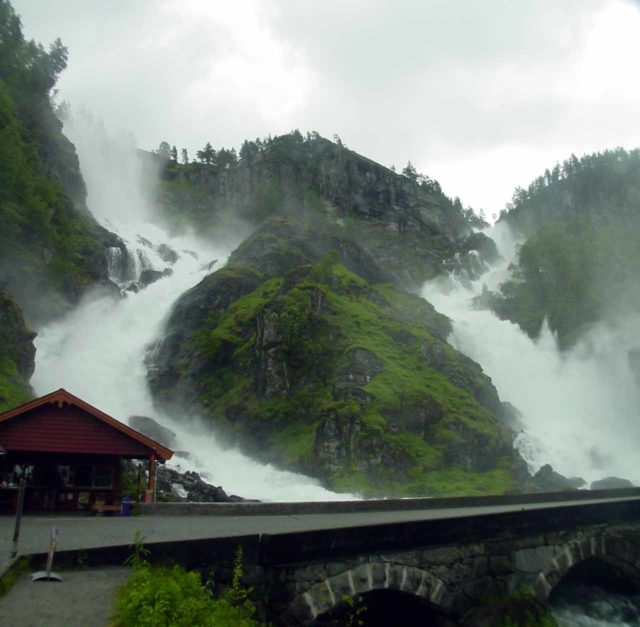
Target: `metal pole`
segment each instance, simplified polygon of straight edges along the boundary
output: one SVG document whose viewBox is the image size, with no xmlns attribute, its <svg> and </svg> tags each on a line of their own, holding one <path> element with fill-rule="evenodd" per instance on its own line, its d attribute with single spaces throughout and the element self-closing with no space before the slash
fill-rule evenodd
<svg viewBox="0 0 640 627">
<path fill-rule="evenodd" d="M 154 475 L 153 492 L 153 502 L 155 503 L 157 499 L 157 472 L 158 462 L 154 461 L 153 471 Z"/>
<path fill-rule="evenodd" d="M 24 499 L 26 483 L 24 478 L 21 478 L 19 485 L 17 506 L 13 540 L 13 546 L 11 556 L 13 558 L 17 556 L 19 538 L 21 521 L 24 503 Z"/>
<path fill-rule="evenodd" d="M 142 473 L 142 463 L 139 462 L 138 465 L 137 485 L 136 496 L 136 502 L 139 503 L 141 502 L 141 495 Z"/>
<path fill-rule="evenodd" d="M 50 545 L 46 565 L 46 569 L 47 579 L 51 578 L 52 567 L 53 563 L 53 559 L 56 548 L 58 530 L 54 526 L 51 531 Z"/>
</svg>

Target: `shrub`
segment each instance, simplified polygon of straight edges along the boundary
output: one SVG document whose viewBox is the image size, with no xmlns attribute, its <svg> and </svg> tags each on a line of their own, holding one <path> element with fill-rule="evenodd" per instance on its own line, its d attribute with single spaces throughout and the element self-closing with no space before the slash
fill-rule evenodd
<svg viewBox="0 0 640 627">
<path fill-rule="evenodd" d="M 142 549 L 141 538 L 137 537 L 133 556 L 129 561 L 132 565 L 132 573 L 127 582 L 118 592 L 113 624 L 117 627 L 253 627 L 259 625 L 254 618 L 255 608 L 248 595 L 250 591 L 241 586 L 242 568 L 242 551 L 237 552 L 232 584 L 217 599 L 213 598 L 203 583 L 199 573 L 187 571 L 180 566 L 166 567 L 152 566 L 144 559 L 145 555 Z"/>
</svg>

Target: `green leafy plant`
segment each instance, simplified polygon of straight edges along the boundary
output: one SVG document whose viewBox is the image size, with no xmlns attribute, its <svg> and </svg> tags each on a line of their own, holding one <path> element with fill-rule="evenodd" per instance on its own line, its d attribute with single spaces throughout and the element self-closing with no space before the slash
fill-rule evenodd
<svg viewBox="0 0 640 627">
<path fill-rule="evenodd" d="M 125 560 L 125 564 L 130 566 L 135 570 L 140 568 L 149 566 L 149 565 L 146 559 L 150 554 L 150 550 L 144 546 L 145 536 L 138 530 L 136 530 L 134 541 L 130 548 L 132 549 L 132 554 Z"/>
<path fill-rule="evenodd" d="M 132 567 L 132 573 L 128 581 L 117 593 L 115 614 L 111 624 L 115 627 L 257 627 L 258 623 L 255 618 L 256 609 L 249 597 L 251 590 L 242 586 L 242 552 L 239 548 L 235 560 L 231 585 L 217 599 L 212 596 L 197 571 L 190 572 L 179 566 L 167 567 L 150 565 L 146 559 L 150 552 L 143 546 L 144 538 L 137 532 L 132 555 L 126 560 Z"/>
<path fill-rule="evenodd" d="M 13 586 L 21 574 L 26 572 L 29 570 L 30 562 L 29 558 L 20 558 L 12 567 L 8 569 L 2 577 L 0 577 L 0 596 L 6 594 Z"/>
<path fill-rule="evenodd" d="M 342 596 L 342 600 L 348 607 L 348 616 L 346 625 L 349 627 L 359 627 L 364 625 L 363 615 L 366 611 L 367 608 L 363 596 L 358 596 L 354 598 L 346 594 Z"/>
</svg>

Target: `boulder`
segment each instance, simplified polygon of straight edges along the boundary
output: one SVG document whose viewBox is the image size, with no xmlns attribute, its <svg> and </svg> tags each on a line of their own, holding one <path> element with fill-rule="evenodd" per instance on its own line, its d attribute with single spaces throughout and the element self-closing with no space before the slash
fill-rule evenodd
<svg viewBox="0 0 640 627">
<path fill-rule="evenodd" d="M 179 255 L 172 249 L 168 245 L 164 244 L 160 244 L 160 245 L 156 247 L 156 251 L 165 262 L 173 264 L 179 259 Z"/>
<path fill-rule="evenodd" d="M 139 282 L 142 287 L 146 287 L 162 278 L 173 275 L 173 270 L 170 268 L 166 268 L 161 271 L 150 269 L 146 269 L 142 271 L 140 275 Z"/>
<path fill-rule="evenodd" d="M 128 422 L 131 427 L 139 431 L 145 435 L 169 447 L 173 446 L 176 441 L 176 434 L 171 430 L 161 425 L 154 419 L 150 417 L 137 415 L 133 415 L 128 418 Z"/>
<path fill-rule="evenodd" d="M 208 270 L 208 271 L 212 271 L 215 265 L 216 265 L 218 261 L 219 260 L 215 259 L 210 262 L 202 265 L 200 268 L 201 271 Z"/>
<path fill-rule="evenodd" d="M 189 471 L 183 472 L 163 466 L 158 466 L 157 482 L 158 490 L 174 500 L 185 502 L 241 502 L 247 500 L 236 495 L 228 495 L 222 487 L 209 484 L 195 471 Z"/>
<path fill-rule="evenodd" d="M 634 487 L 634 484 L 630 481 L 626 479 L 611 476 L 595 481 L 590 484 L 590 489 L 593 490 L 616 489 L 629 488 Z"/>
<path fill-rule="evenodd" d="M 551 464 L 546 464 L 537 471 L 533 477 L 534 484 L 542 491 L 556 491 L 573 490 L 586 485 L 584 479 L 577 477 L 568 478 L 553 470 Z"/>
</svg>

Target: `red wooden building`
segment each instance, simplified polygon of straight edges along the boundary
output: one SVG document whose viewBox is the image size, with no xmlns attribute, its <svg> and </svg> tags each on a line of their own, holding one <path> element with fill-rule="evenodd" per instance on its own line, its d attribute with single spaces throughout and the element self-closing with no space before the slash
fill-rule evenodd
<svg viewBox="0 0 640 627">
<path fill-rule="evenodd" d="M 155 465 L 169 460 L 173 454 L 171 450 L 101 411 L 64 390 L 61 389 L 0 414 L 0 467 L 0 504 L 10 508 L 14 503 L 20 478 L 26 480 L 25 510 L 96 510 L 107 504 L 113 507 L 119 505 L 122 494 L 122 459 L 146 460 L 148 464 L 144 500 L 152 500 L 155 490 Z"/>
</svg>

